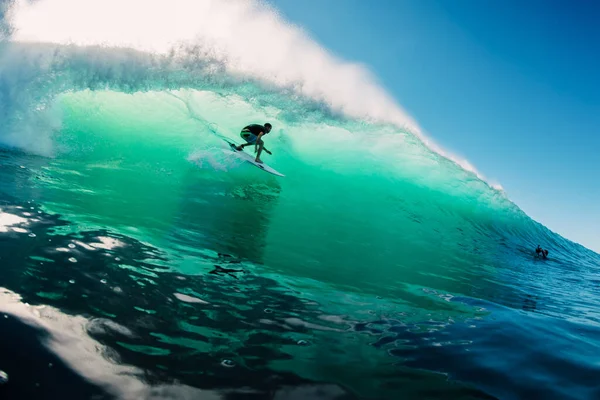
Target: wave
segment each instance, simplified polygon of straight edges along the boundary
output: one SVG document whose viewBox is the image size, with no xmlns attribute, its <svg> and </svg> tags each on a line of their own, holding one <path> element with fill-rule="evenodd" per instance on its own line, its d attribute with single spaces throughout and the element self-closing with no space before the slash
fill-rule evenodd
<svg viewBox="0 0 600 400">
<path fill-rule="evenodd" d="M 261 3 L 250 1 L 181 0 L 168 2 L 44 0 L 33 2 L 21 0 L 10 3 L 1 23 L 8 38 L 0 49 L 0 102 L 4 122 L 0 128 L 1 143 L 43 156 L 57 156 L 93 146 L 82 130 L 105 137 L 115 137 L 98 127 L 129 125 L 128 135 L 151 114 L 154 122 L 164 121 L 162 130 L 147 128 L 144 141 L 168 145 L 173 138 L 189 133 L 183 141 L 192 149 L 201 140 L 200 155 L 216 143 L 209 127 L 217 123 L 221 133 L 232 135 L 249 120 L 274 122 L 278 165 L 316 182 L 332 173 L 347 177 L 350 190 L 362 191 L 360 185 L 374 188 L 391 211 L 400 206 L 414 215 L 435 215 L 453 214 L 529 246 L 538 242 L 563 240 L 529 219 L 507 196 L 498 185 L 488 183 L 468 162 L 448 154 L 424 135 L 414 120 L 383 90 L 364 66 L 341 61 L 324 50 L 299 28 L 284 21 L 275 10 Z M 165 125 L 178 127 L 182 132 L 176 133 Z M 208 162 L 213 168 L 220 162 Z"/>
</svg>

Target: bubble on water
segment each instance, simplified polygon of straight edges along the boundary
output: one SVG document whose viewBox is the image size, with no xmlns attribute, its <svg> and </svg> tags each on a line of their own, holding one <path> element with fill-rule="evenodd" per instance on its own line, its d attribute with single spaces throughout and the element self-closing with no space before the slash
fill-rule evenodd
<svg viewBox="0 0 600 400">
<path fill-rule="evenodd" d="M 52 362 L 51 364 L 50 362 L 48 365 L 49 368 L 52 368 L 53 366 Z"/>
<path fill-rule="evenodd" d="M 382 299 L 382 296 L 376 296 L 377 299 Z"/>
<path fill-rule="evenodd" d="M 32 237 L 36 237 L 36 234 L 32 233 L 31 233 L 27 236 L 34 238 Z"/>
<path fill-rule="evenodd" d="M 77 261 L 77 259 L 73 257 L 72 257 L 67 260 L 73 263 L 76 263 Z"/>
<path fill-rule="evenodd" d="M 9 378 L 7 373 L 1 370 L 0 371 L 0 385 L 6 384 L 8 382 Z"/>
<path fill-rule="evenodd" d="M 224 359 L 221 363 L 222 366 L 230 368 L 235 366 L 236 365 L 234 361 L 228 359 Z"/>
<path fill-rule="evenodd" d="M 115 261 L 121 261 L 121 260 L 118 256 L 117 258 L 116 256 Z"/>
<path fill-rule="evenodd" d="M 263 310 L 265 311 L 263 312 L 267 313 L 271 313 L 274 311 L 271 309 L 267 308 Z"/>
<path fill-rule="evenodd" d="M 76 281 L 72 279 L 68 281 L 70 282 L 68 283 L 74 284 L 75 282 Z"/>
<path fill-rule="evenodd" d="M 74 249 L 76 247 L 75 244 L 71 243 L 68 245 L 69 248 Z"/>
<path fill-rule="evenodd" d="M 309 345 L 309 342 L 305 340 L 300 340 L 296 343 L 301 346 L 305 346 Z"/>
<path fill-rule="evenodd" d="M 107 280 L 105 279 L 101 279 L 101 283 L 106 284 L 107 282 Z"/>
</svg>

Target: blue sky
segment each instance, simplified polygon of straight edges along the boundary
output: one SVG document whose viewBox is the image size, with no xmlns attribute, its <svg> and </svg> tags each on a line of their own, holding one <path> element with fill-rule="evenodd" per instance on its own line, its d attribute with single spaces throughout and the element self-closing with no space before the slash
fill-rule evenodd
<svg viewBox="0 0 600 400">
<path fill-rule="evenodd" d="M 592 0 L 565 1 L 549 0 L 375 0 L 269 0 L 287 20 L 302 27 L 312 37 L 340 58 L 365 64 L 431 138 L 450 151 L 467 159 L 490 180 L 501 183 L 511 199 L 531 216 L 553 230 L 596 251 L 600 251 L 600 25 L 600 3 Z"/>
</svg>

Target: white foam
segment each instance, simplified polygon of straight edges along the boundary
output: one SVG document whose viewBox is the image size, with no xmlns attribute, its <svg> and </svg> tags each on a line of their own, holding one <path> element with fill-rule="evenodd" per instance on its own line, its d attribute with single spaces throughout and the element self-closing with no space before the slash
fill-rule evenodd
<svg viewBox="0 0 600 400">
<path fill-rule="evenodd" d="M 10 227 L 16 225 L 25 224 L 27 223 L 27 219 L 11 214 L 3 212 L 0 208 L 0 232 L 8 232 Z M 28 231 L 21 228 L 13 227 L 11 230 L 18 232 L 24 233 Z"/>
<path fill-rule="evenodd" d="M 8 15 L 15 30 L 13 40 L 19 42 L 69 44 L 84 46 L 97 45 L 135 49 L 156 54 L 168 55 L 174 49 L 204 54 L 223 61 L 228 72 L 251 75 L 280 86 L 292 86 L 301 94 L 324 101 L 333 108 L 355 117 L 375 118 L 418 130 L 417 125 L 376 82 L 367 69 L 361 65 L 341 61 L 327 52 L 299 28 L 282 20 L 275 11 L 255 1 L 215 0 L 167 0 L 157 1 L 131 0 L 124 2 L 117 0 L 41 0 L 34 2 L 19 0 Z"/>
<path fill-rule="evenodd" d="M 88 329 L 91 328 L 92 332 L 102 329 L 106 331 L 115 330 L 121 334 L 130 335 L 129 330 L 116 324 L 112 323 L 94 327 L 93 322 L 83 317 L 68 315 L 55 308 L 48 306 L 32 306 L 22 302 L 21 296 L 5 288 L 0 288 L 0 312 L 6 313 L 17 318 L 23 323 L 45 332 L 44 339 L 45 346 L 77 373 L 107 391 L 115 397 L 127 400 L 131 399 L 168 398 L 200 398 L 213 400 L 223 398 L 217 393 L 193 388 L 181 384 L 163 385 L 152 386 L 143 379 L 143 371 L 134 366 L 117 364 L 103 355 L 110 349 L 88 335 Z"/>
<path fill-rule="evenodd" d="M 415 134 L 432 150 L 475 174 L 481 179 L 485 179 L 469 162 L 444 150 L 425 135 L 418 125 L 382 87 L 363 65 L 347 62 L 336 58 L 314 41 L 300 28 L 285 21 L 272 8 L 253 0 L 129 0 L 125 2 L 118 0 L 40 0 L 33 2 L 26 0 L 17 0 L 8 15 L 14 30 L 12 41 L 32 43 L 51 43 L 67 45 L 131 48 L 145 52 L 175 58 L 209 58 L 220 61 L 229 74 L 250 76 L 269 84 L 289 88 L 302 95 L 325 103 L 333 109 L 351 117 L 389 123 Z"/>
</svg>

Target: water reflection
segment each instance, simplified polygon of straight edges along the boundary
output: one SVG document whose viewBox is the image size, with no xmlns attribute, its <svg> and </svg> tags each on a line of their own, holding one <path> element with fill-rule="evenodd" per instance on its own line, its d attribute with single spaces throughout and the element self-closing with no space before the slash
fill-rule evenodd
<svg viewBox="0 0 600 400">
<path fill-rule="evenodd" d="M 166 265 L 167 255 L 159 249 L 109 230 L 77 230 L 60 217 L 42 212 L 34 207 L 36 221 L 28 220 L 28 231 L 36 233 L 34 238 L 11 237 L 9 232 L 1 236 L 0 253 L 10 256 L 10 262 L 3 266 L 3 295 L 0 310 L 39 331 L 36 358 L 49 351 L 54 367 L 63 364 L 78 375 L 80 384 L 91 392 L 124 398 L 173 395 L 177 398 L 244 398 L 250 394 L 256 398 L 311 395 L 324 399 L 350 398 L 373 393 L 393 395 L 399 388 L 383 389 L 373 386 L 382 379 L 392 386 L 398 380 L 379 345 L 370 346 L 360 329 L 361 319 L 372 320 L 373 314 L 362 312 L 373 307 L 372 300 L 360 300 L 353 306 L 329 288 L 330 296 L 355 315 L 349 318 L 324 312 L 324 306 L 289 286 L 262 274 L 256 266 L 229 254 L 206 251 L 200 263 L 214 266 L 202 274 L 185 275 Z M 372 375 L 386 370 L 387 377 L 354 382 L 353 374 Z M 3 206 L 6 213 L 25 219 L 22 208 Z M 8 370 L 19 362 L 18 357 L 7 357 L 0 369 Z M 335 370 L 354 364 L 352 373 L 340 379 Z M 430 375 L 436 386 L 444 387 L 444 381 Z M 407 340 L 405 333 L 395 341 Z M 340 382 L 344 387 L 326 382 Z M 18 332 L 22 327 L 9 328 Z M 324 371 L 319 365 L 328 366 Z"/>
</svg>

